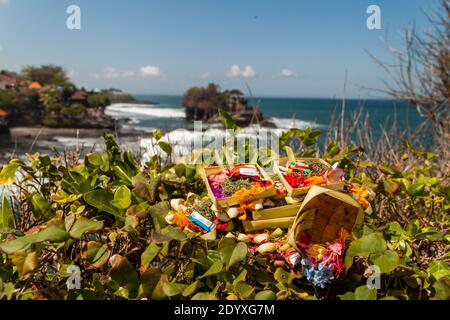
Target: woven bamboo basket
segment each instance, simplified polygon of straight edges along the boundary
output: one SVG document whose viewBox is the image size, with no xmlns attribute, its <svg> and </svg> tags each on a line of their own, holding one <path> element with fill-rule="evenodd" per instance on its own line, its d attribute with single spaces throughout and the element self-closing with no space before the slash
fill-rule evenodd
<svg viewBox="0 0 450 320">
<path fill-rule="evenodd" d="M 297 248 L 297 243 L 305 232 L 311 237 L 311 243 L 324 244 L 331 243 L 339 239 L 342 229 L 350 233 L 356 225 L 362 224 L 364 217 L 363 209 L 358 202 L 346 194 L 336 191 L 316 186 L 312 186 L 307 194 L 293 223 L 288 234 L 288 242 L 295 248 Z"/>
<path fill-rule="evenodd" d="M 286 149 L 288 157 L 280 158 L 277 165 L 274 165 L 274 172 L 278 175 L 280 179 L 287 191 L 289 196 L 295 197 L 297 196 L 306 194 L 310 190 L 311 186 L 296 188 L 291 187 L 289 183 L 285 179 L 278 167 L 278 165 L 283 166 L 286 166 L 289 162 L 306 161 L 319 162 L 329 168 L 331 168 L 331 165 L 322 159 L 318 158 L 296 158 L 291 148 L 287 147 Z M 320 186 L 330 189 L 335 190 L 342 190 L 344 186 L 343 181 L 338 183 L 328 183 Z"/>
<path fill-rule="evenodd" d="M 251 196 L 244 198 L 237 196 L 232 196 L 225 198 L 216 198 L 213 193 L 209 184 L 208 177 L 219 173 L 225 168 L 231 168 L 234 166 L 224 166 L 226 165 L 216 166 L 202 167 L 200 172 L 206 186 L 209 196 L 215 205 L 219 208 L 226 208 L 232 206 L 237 205 L 243 202 L 248 202 L 259 199 L 263 199 L 271 197 L 277 195 L 276 190 L 273 184 L 273 181 L 267 173 L 257 164 L 244 164 L 247 166 L 252 166 L 256 168 L 260 174 L 265 180 L 272 182 L 272 185 L 264 190 Z"/>
</svg>

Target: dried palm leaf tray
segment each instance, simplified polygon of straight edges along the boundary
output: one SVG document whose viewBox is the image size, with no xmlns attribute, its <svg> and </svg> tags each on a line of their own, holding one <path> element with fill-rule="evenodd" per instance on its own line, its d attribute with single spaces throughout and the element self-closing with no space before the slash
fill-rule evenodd
<svg viewBox="0 0 450 320">
<path fill-rule="evenodd" d="M 260 220 L 247 221 L 243 221 L 243 225 L 245 232 L 251 232 L 258 231 L 266 229 L 274 229 L 278 228 L 287 229 L 294 223 L 295 217 L 296 216 L 291 216 L 293 217 L 285 217 L 272 219 Z"/>
<path fill-rule="evenodd" d="M 312 186 L 307 194 L 293 223 L 289 231 L 288 240 L 293 247 L 297 248 L 297 243 L 306 233 L 310 238 L 311 243 L 326 244 L 338 240 L 343 230 L 350 233 L 356 225 L 362 224 L 364 218 L 363 209 L 356 200 L 344 193 L 316 186 Z"/>
<path fill-rule="evenodd" d="M 226 165 L 202 167 L 200 172 L 206 186 L 208 194 L 211 199 L 215 205 L 219 208 L 226 208 L 232 206 L 237 205 L 243 202 L 247 202 L 259 199 L 263 199 L 271 197 L 277 195 L 276 190 L 274 186 L 273 181 L 267 173 L 257 164 L 244 164 L 245 166 L 254 167 L 257 169 L 263 179 L 271 182 L 273 184 L 269 187 L 267 187 L 262 191 L 253 195 L 244 198 L 239 196 L 232 196 L 224 198 L 216 198 L 210 186 L 209 182 L 208 177 L 219 173 L 225 168 L 230 168 L 235 167 L 230 165 Z"/>
<path fill-rule="evenodd" d="M 253 210 L 252 212 L 252 216 L 253 220 L 263 220 L 280 218 L 291 217 L 295 217 L 297 214 L 300 208 L 301 204 L 290 204 L 292 205 L 287 205 L 276 207 L 259 210 Z"/>
<path fill-rule="evenodd" d="M 289 196 L 295 197 L 300 195 L 305 194 L 310 190 L 311 186 L 301 187 L 297 188 L 293 188 L 286 180 L 283 175 L 278 166 L 282 166 L 286 167 L 288 163 L 293 162 L 317 162 L 323 164 L 326 168 L 331 168 L 331 165 L 322 159 L 318 158 L 295 158 L 294 154 L 290 148 L 287 148 L 288 157 L 283 158 L 279 159 L 278 164 L 274 166 L 274 171 L 280 178 L 280 179 L 287 191 Z M 338 183 L 328 183 L 320 186 L 330 189 L 335 190 L 342 190 L 344 186 L 343 181 Z"/>
</svg>

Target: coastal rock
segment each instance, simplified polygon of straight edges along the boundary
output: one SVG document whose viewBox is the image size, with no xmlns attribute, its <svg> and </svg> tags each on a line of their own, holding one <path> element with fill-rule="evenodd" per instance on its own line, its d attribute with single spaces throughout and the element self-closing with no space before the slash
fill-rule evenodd
<svg viewBox="0 0 450 320">
<path fill-rule="evenodd" d="M 12 144 L 10 131 L 8 127 L 6 126 L 0 126 L 0 147 L 7 147 L 11 145 Z"/>
</svg>

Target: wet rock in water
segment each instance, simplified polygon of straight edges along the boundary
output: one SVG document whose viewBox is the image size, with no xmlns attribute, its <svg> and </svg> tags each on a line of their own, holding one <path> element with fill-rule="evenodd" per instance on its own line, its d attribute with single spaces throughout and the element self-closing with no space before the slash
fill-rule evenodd
<svg viewBox="0 0 450 320">
<path fill-rule="evenodd" d="M 12 144 L 10 131 L 8 127 L 4 126 L 0 126 L 0 147 L 6 147 L 11 145 Z"/>
</svg>

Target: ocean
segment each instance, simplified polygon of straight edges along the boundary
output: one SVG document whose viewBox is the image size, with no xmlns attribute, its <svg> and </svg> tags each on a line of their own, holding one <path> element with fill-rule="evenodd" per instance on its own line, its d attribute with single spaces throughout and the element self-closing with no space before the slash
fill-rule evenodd
<svg viewBox="0 0 450 320">
<path fill-rule="evenodd" d="M 153 105 L 121 104 L 114 104 L 106 108 L 106 113 L 117 119 L 122 119 L 123 126 L 146 132 L 150 132 L 157 128 L 161 129 L 165 134 L 164 140 L 173 146 L 174 156 L 187 156 L 193 149 L 193 145 L 201 140 L 203 147 L 216 148 L 216 143 L 220 143 L 227 134 L 224 130 L 217 127 L 210 128 L 204 132 L 193 132 L 193 123 L 184 120 L 184 110 L 181 96 L 141 95 L 136 95 L 137 99 L 159 102 Z M 331 114 L 336 107 L 340 108 L 342 101 L 337 99 L 289 98 L 248 98 L 250 104 L 258 106 L 266 117 L 271 117 L 278 129 L 268 129 L 269 134 L 280 136 L 281 132 L 293 127 L 302 129 L 309 127 L 325 132 L 329 126 Z M 395 119 L 398 129 L 403 130 L 407 128 L 412 131 L 423 121 L 416 109 L 404 103 L 391 100 L 366 100 L 346 99 L 346 114 L 350 115 L 362 107 L 370 116 L 370 123 L 374 140 L 381 134 L 381 127 Z M 84 150 L 101 150 L 103 142 L 101 137 L 81 138 L 55 135 L 52 139 L 38 139 L 34 145 L 33 151 L 52 154 L 54 149 L 61 152 L 68 148 L 77 148 L 81 145 Z M 154 141 L 149 134 L 144 133 L 138 136 L 119 136 L 120 147 L 130 150 L 142 156 L 143 162 L 155 153 Z M 242 136 L 263 139 L 263 134 L 254 127 L 248 127 L 243 131 Z M 6 150 L 0 153 L 0 163 L 4 162 L 12 156 L 12 150 Z M 319 144 L 323 144 L 325 140 L 325 133 L 319 139 Z M 28 151 L 29 145 L 23 146 Z"/>
<path fill-rule="evenodd" d="M 341 108 L 342 103 L 341 99 L 318 98 L 273 98 L 269 97 L 257 98 L 248 98 L 251 105 L 257 105 L 266 117 L 271 117 L 279 129 L 288 129 L 293 127 L 302 128 L 310 127 L 322 130 L 326 130 L 330 122 L 330 117 L 335 107 Z M 179 128 L 191 128 L 192 124 L 184 121 L 184 110 L 182 104 L 182 96 L 142 95 L 134 95 L 139 99 L 160 102 L 156 105 L 143 105 L 117 104 L 107 108 L 107 113 L 116 118 L 126 118 L 130 119 L 128 126 L 148 131 L 158 128 L 165 132 L 169 132 Z M 381 126 L 390 121 L 396 120 L 399 129 L 414 128 L 422 122 L 422 118 L 415 108 L 403 102 L 391 100 L 370 100 L 346 99 L 346 114 L 349 115 L 362 108 L 370 114 L 370 123 L 375 135 L 379 134 Z"/>
<path fill-rule="evenodd" d="M 172 144 L 174 154 L 178 156 L 186 156 L 196 147 L 192 147 L 195 142 L 201 141 L 204 147 L 215 148 L 217 141 L 222 141 L 227 134 L 224 130 L 216 127 L 210 128 L 205 133 L 194 132 L 192 123 L 184 120 L 184 110 L 181 96 L 141 95 L 134 95 L 139 99 L 158 102 L 158 104 L 150 105 L 117 104 L 107 107 L 106 113 L 118 119 L 127 119 L 125 126 L 150 132 L 157 128 L 166 133 L 164 140 Z M 342 103 L 340 99 L 310 98 L 253 98 L 248 98 L 250 105 L 258 106 L 266 117 L 271 117 L 278 129 L 267 129 L 273 134 L 280 136 L 281 132 L 293 127 L 302 129 L 309 127 L 326 132 L 334 109 L 340 110 Z M 346 99 L 346 115 L 349 116 L 361 108 L 369 114 L 373 138 L 377 139 L 382 132 L 381 127 L 390 127 L 394 120 L 398 129 L 402 131 L 407 128 L 412 132 L 423 120 L 415 108 L 405 103 L 392 100 L 368 100 Z M 140 149 L 144 150 L 143 159 L 148 159 L 154 152 L 153 145 L 155 141 L 148 137 L 144 137 L 138 142 Z M 250 127 L 243 131 L 242 136 L 261 139 L 262 134 L 254 127 Z M 319 136 L 319 144 L 323 145 L 326 135 Z"/>
</svg>

